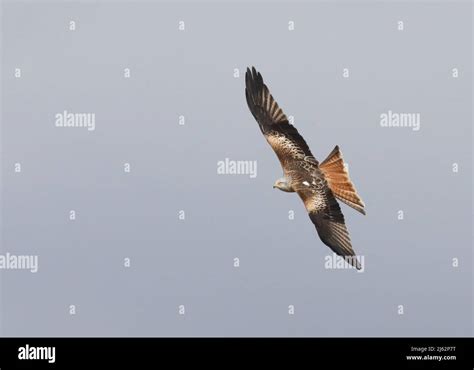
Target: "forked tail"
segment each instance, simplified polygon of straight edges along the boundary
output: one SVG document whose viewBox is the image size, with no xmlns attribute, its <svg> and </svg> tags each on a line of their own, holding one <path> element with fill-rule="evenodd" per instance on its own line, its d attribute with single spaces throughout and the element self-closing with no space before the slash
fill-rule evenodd
<svg viewBox="0 0 474 370">
<path fill-rule="evenodd" d="M 321 162 L 319 166 L 324 174 L 329 186 L 336 198 L 345 203 L 356 210 L 365 215 L 364 203 L 357 193 L 356 189 L 349 176 L 349 172 L 344 165 L 344 160 L 338 146 L 337 145 L 323 162 Z"/>
</svg>

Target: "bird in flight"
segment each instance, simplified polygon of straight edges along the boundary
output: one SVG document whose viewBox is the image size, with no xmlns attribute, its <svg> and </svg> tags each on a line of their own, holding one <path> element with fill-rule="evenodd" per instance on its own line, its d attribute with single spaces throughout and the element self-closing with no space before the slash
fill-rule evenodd
<svg viewBox="0 0 474 370">
<path fill-rule="evenodd" d="M 364 203 L 357 193 L 346 168 L 340 149 L 337 145 L 324 161 L 320 163 L 316 160 L 306 142 L 294 126 L 290 124 L 287 117 L 270 93 L 268 88 L 264 83 L 261 75 L 253 66 L 251 71 L 248 67 L 246 74 L 246 98 L 249 109 L 256 120 L 265 138 L 275 152 L 280 162 L 283 172 L 283 177 L 277 180 L 273 187 L 286 192 L 296 192 L 302 200 L 312 222 L 315 226 L 321 241 L 325 244 L 336 254 L 343 257 L 346 261 L 357 269 L 362 269 L 352 247 L 348 231 L 337 199 L 365 215 Z"/>
</svg>

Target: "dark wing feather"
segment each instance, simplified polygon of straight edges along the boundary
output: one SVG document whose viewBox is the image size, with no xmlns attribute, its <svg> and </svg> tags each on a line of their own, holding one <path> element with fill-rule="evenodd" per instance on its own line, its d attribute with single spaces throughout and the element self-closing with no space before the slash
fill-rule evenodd
<svg viewBox="0 0 474 370">
<path fill-rule="evenodd" d="M 310 180 L 311 187 L 298 186 L 297 192 L 302 199 L 308 212 L 310 218 L 316 228 L 318 234 L 323 243 L 327 245 L 335 253 L 343 257 L 354 257 L 355 253 L 352 247 L 348 231 L 346 227 L 344 217 L 338 203 L 325 181 L 319 178 L 314 182 Z M 349 258 L 345 260 L 358 269 L 362 268 L 356 258 Z"/>
<path fill-rule="evenodd" d="M 283 167 L 288 161 L 305 159 L 317 163 L 306 142 L 294 126 L 290 124 L 287 117 L 270 93 L 268 88 L 264 83 L 261 74 L 252 67 L 252 70 L 247 69 L 246 76 L 246 98 L 248 106 L 252 114 L 258 123 L 262 132 L 276 153 Z"/>
</svg>

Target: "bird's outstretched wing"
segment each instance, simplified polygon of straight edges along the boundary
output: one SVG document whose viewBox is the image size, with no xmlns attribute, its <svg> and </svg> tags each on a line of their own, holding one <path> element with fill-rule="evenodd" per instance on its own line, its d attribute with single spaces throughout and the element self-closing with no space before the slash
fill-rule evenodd
<svg viewBox="0 0 474 370">
<path fill-rule="evenodd" d="M 314 163 L 316 166 L 318 163 L 312 154 L 306 142 L 294 126 L 290 124 L 287 117 L 270 93 L 268 88 L 264 83 L 261 75 L 253 66 L 251 70 L 247 68 L 246 77 L 246 98 L 248 106 L 252 114 L 258 123 L 261 130 L 267 140 L 277 155 L 284 170 L 287 165 L 296 160 L 304 160 Z"/>
<path fill-rule="evenodd" d="M 306 175 L 306 180 L 297 182 L 296 191 L 303 201 L 311 220 L 315 226 L 320 239 L 334 252 L 338 255 L 344 257 L 347 262 L 358 269 L 362 268 L 361 267 L 353 249 L 348 231 L 345 224 L 344 218 L 339 205 L 331 190 L 328 186 L 326 180 L 321 176 L 318 169 L 310 176 Z"/>
</svg>

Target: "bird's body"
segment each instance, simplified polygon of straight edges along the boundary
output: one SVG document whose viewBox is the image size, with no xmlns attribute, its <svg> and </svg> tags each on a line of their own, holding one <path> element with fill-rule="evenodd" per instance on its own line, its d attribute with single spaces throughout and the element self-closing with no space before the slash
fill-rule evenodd
<svg viewBox="0 0 474 370">
<path fill-rule="evenodd" d="M 355 256 L 341 210 L 336 198 L 342 201 L 365 215 L 364 204 L 358 195 L 350 179 L 338 146 L 334 149 L 324 161 L 320 163 L 314 157 L 305 141 L 294 126 L 290 124 L 286 116 L 271 95 L 260 74 L 253 67 L 252 71 L 248 69 L 246 75 L 246 97 L 249 108 L 259 125 L 260 129 L 268 142 L 275 152 L 281 164 L 284 176 L 275 182 L 274 187 L 286 192 L 296 192 L 302 200 L 311 220 L 315 226 L 321 240 L 337 254 L 347 258 L 346 260 L 360 270 L 360 265 Z"/>
</svg>

